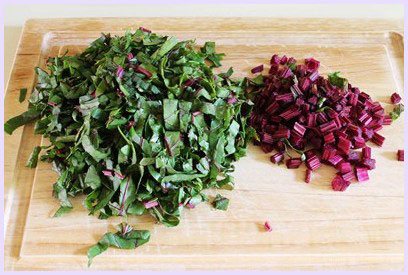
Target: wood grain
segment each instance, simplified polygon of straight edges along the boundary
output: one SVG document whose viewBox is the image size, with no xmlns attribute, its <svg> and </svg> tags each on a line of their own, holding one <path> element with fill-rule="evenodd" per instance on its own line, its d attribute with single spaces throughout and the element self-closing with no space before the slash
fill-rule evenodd
<svg viewBox="0 0 408 275">
<path fill-rule="evenodd" d="M 374 147 L 373 152 L 378 168 L 370 173 L 370 182 L 354 184 L 344 193 L 332 192 L 329 184 L 335 170 L 325 166 L 314 173 L 310 186 L 303 183 L 304 169 L 288 170 L 270 163 L 267 155 L 251 145 L 248 156 L 237 162 L 235 176 L 237 189 L 230 191 L 208 190 L 210 198 L 219 192 L 231 199 L 228 211 L 216 211 L 207 204 L 199 205 L 196 209 L 184 211 L 182 223 L 174 229 L 155 224 L 152 217 L 129 217 L 129 222 L 139 228 L 152 230 L 152 238 L 149 243 L 133 251 L 111 249 L 94 260 L 92 269 L 109 270 L 198 270 L 398 270 L 403 269 L 403 230 L 404 182 L 403 163 L 396 161 L 396 150 L 403 148 L 403 117 L 380 132 L 387 138 L 382 148 Z M 230 18 L 205 19 L 189 18 L 162 18 L 124 19 L 99 19 L 73 19 L 29 20 L 25 25 L 5 98 L 5 120 L 21 112 L 28 106 L 17 102 L 19 88 L 24 87 L 32 88 L 35 80 L 33 66 L 43 66 L 45 58 L 69 50 L 69 55 L 79 52 L 102 32 L 121 34 L 128 29 L 134 29 L 142 25 L 164 34 L 174 35 L 181 39 L 197 38 L 198 44 L 208 40 L 217 41 L 217 51 L 227 53 L 221 71 L 233 65 L 236 77 L 248 75 L 250 69 L 259 64 L 266 64 L 273 53 L 285 54 L 300 59 L 312 56 L 321 61 L 323 73 L 339 71 L 355 85 L 383 104 L 388 112 L 392 107 L 388 98 L 396 89 L 403 95 L 403 53 L 402 22 L 381 20 L 312 19 L 290 20 L 263 18 L 258 19 Z M 33 134 L 33 125 L 28 125 L 5 138 L 5 270 L 86 270 L 86 250 L 108 230 L 112 231 L 120 219 L 99 220 L 95 217 L 89 216 L 81 204 L 83 197 L 73 199 L 75 210 L 63 218 L 51 218 L 59 204 L 51 195 L 52 185 L 57 177 L 48 163 L 39 163 L 37 169 L 28 169 L 24 165 L 34 146 L 47 141 Z M 261 226 L 268 219 L 273 227 L 273 233 L 266 233 Z"/>
</svg>

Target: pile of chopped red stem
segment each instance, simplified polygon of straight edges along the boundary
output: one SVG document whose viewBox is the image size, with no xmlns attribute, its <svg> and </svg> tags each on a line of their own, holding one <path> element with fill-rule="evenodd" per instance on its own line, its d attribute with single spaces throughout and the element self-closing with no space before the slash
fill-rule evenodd
<svg viewBox="0 0 408 275">
<path fill-rule="evenodd" d="M 375 169 L 376 162 L 371 153 L 371 148 L 367 144 L 368 140 L 381 147 L 385 139 L 379 132 L 383 126 L 391 124 L 392 118 L 386 114 L 379 102 L 373 101 L 368 94 L 353 86 L 344 78 L 335 73 L 326 78 L 320 75 L 318 71 L 320 62 L 312 58 L 305 59 L 304 64 L 296 64 L 296 60 L 292 57 L 273 55 L 270 62 L 270 67 L 268 75 L 263 76 L 263 84 L 255 90 L 254 107 L 250 122 L 258 133 L 259 141 L 255 142 L 266 153 L 274 152 L 271 157 L 272 163 L 281 163 L 286 161 L 287 168 L 292 169 L 299 168 L 304 161 L 307 168 L 304 182 L 311 182 L 312 172 L 319 168 L 322 163 L 335 167 L 338 171 L 331 183 L 334 191 L 345 191 L 352 181 L 362 182 L 369 180 L 368 171 Z M 257 66 L 252 71 L 258 73 L 263 70 L 263 66 Z M 400 98 L 394 94 L 392 101 L 399 102 Z M 293 150 L 300 156 L 293 157 Z"/>
</svg>

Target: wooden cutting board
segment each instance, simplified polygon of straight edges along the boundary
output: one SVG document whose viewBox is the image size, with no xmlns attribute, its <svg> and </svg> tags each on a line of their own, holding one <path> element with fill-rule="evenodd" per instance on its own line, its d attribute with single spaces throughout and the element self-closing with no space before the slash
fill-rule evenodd
<svg viewBox="0 0 408 275">
<path fill-rule="evenodd" d="M 346 192 L 333 192 L 329 184 L 336 170 L 324 166 L 312 175 L 312 184 L 303 183 L 305 167 L 294 170 L 271 164 L 268 155 L 262 153 L 258 147 L 250 146 L 248 156 L 236 163 L 236 190 L 218 192 L 230 198 L 230 206 L 227 212 L 214 210 L 209 204 L 202 204 L 191 210 L 185 210 L 181 224 L 173 229 L 155 223 L 151 216 L 129 217 L 128 221 L 138 229 L 150 229 L 152 234 L 150 243 L 131 251 L 111 249 L 95 259 L 91 269 L 128 270 L 189 270 L 193 269 L 218 270 L 403 270 L 403 218 L 404 183 L 403 162 L 396 161 L 396 151 L 403 148 L 403 117 L 380 132 L 387 138 L 382 149 L 372 145 L 378 169 L 370 172 L 370 182 L 352 184 Z M 383 104 L 387 112 L 391 110 L 390 95 L 395 91 L 403 94 L 403 21 L 328 19 L 212 18 L 96 18 L 92 19 L 66 19 L 30 20 L 26 22 L 5 97 L 5 119 L 23 112 L 28 103 L 18 104 L 19 89 L 25 87 L 31 89 L 35 83 L 34 66 L 43 66 L 46 59 L 69 50 L 69 54 L 78 53 L 102 32 L 118 34 L 143 26 L 161 34 L 173 35 L 181 39 L 196 38 L 199 45 L 209 40 L 216 42 L 217 50 L 226 54 L 222 70 L 233 65 L 236 77 L 249 75 L 251 68 L 262 63 L 268 65 L 269 58 L 275 53 L 293 56 L 299 60 L 310 56 L 320 60 L 322 73 L 340 71 L 353 84 Z M 81 204 L 83 197 L 74 199 L 75 210 L 63 218 L 51 218 L 59 204 L 51 195 L 52 185 L 57 177 L 48 163 L 40 163 L 36 169 L 28 169 L 24 165 L 34 146 L 47 141 L 33 134 L 33 125 L 29 124 L 5 139 L 5 270 L 87 270 L 86 250 L 108 231 L 113 231 L 120 218 L 101 220 L 89 215 Z M 264 231 L 263 224 L 268 219 L 274 230 L 270 233 Z M 211 190 L 207 193 L 212 197 L 219 191 Z"/>
</svg>

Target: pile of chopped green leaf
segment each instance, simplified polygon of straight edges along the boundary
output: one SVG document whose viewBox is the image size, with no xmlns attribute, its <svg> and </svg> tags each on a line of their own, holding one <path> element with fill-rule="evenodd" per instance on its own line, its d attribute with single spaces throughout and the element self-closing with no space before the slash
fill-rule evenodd
<svg viewBox="0 0 408 275">
<path fill-rule="evenodd" d="M 73 208 L 69 198 L 82 194 L 86 195 L 83 204 L 91 214 L 103 219 L 113 216 L 140 215 L 148 213 L 167 226 L 177 226 L 183 206 L 192 207 L 208 198 L 201 192 L 207 188 L 233 188 L 233 179 L 230 174 L 234 169 L 233 162 L 246 154 L 247 144 L 256 132 L 246 123 L 253 106 L 246 92 L 247 79 L 237 81 L 231 80 L 232 70 L 217 75 L 213 73 L 213 67 L 219 66 L 223 55 L 215 53 L 215 42 L 207 42 L 201 49 L 192 41 L 178 41 L 173 37 L 160 36 L 142 28 L 133 33 L 128 32 L 123 36 L 102 35 L 80 54 L 73 56 L 64 55 L 47 59 L 47 71 L 36 68 L 38 82 L 30 97 L 28 111 L 6 122 L 5 131 L 10 134 L 18 127 L 35 120 L 35 133 L 50 139 L 50 145 L 35 148 L 26 166 L 35 167 L 41 150 L 46 153 L 41 156 L 42 161 L 51 162 L 59 177 L 53 188 L 53 193 L 62 205 L 55 215 L 59 217 Z M 25 93 L 23 89 L 19 101 L 24 101 Z"/>
</svg>

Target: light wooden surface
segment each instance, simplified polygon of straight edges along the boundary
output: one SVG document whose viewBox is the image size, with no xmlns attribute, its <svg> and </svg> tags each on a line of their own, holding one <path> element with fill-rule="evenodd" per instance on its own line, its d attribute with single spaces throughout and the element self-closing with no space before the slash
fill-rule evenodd
<svg viewBox="0 0 408 275">
<path fill-rule="evenodd" d="M 185 212 L 181 224 L 174 229 L 155 224 L 152 217 L 130 217 L 128 221 L 138 229 L 151 229 L 152 237 L 149 243 L 132 251 L 111 249 L 95 259 L 91 269 L 128 270 L 189 270 L 194 269 L 217 270 L 403 270 L 403 206 L 404 182 L 403 163 L 396 161 L 396 151 L 403 148 L 403 117 L 380 132 L 387 138 L 382 149 L 374 146 L 373 152 L 378 168 L 370 173 L 370 182 L 352 185 L 345 193 L 333 192 L 329 186 L 335 170 L 324 166 L 314 174 L 310 185 L 303 183 L 304 167 L 293 171 L 271 164 L 267 156 L 254 146 L 250 146 L 248 156 L 236 163 L 236 190 L 219 192 L 231 199 L 228 211 L 216 211 L 207 203 Z M 198 44 L 208 40 L 216 41 L 218 51 L 226 53 L 223 70 L 233 65 L 236 77 L 248 75 L 251 68 L 263 62 L 266 66 L 272 53 L 285 54 L 300 59 L 312 56 L 321 61 L 323 73 L 341 71 L 350 82 L 382 103 L 388 111 L 392 109 L 389 99 L 390 94 L 397 90 L 403 95 L 403 42 L 401 21 L 328 19 L 291 20 L 258 18 L 227 18 L 210 19 L 178 18 L 29 20 L 25 25 L 5 98 L 5 120 L 21 112 L 28 106 L 18 103 L 19 88 L 26 87 L 31 89 L 35 81 L 33 67 L 44 63 L 46 58 L 68 50 L 72 54 L 79 52 L 102 32 L 121 34 L 126 30 L 143 26 L 159 33 L 174 35 L 181 39 L 197 38 Z M 86 269 L 86 252 L 107 230 L 114 231 L 113 226 L 120 222 L 119 218 L 100 220 L 88 214 L 81 204 L 83 198 L 79 197 L 74 200 L 75 210 L 63 218 L 51 218 L 59 204 L 51 195 L 52 185 L 56 177 L 49 164 L 39 163 L 37 169 L 28 169 L 24 165 L 33 147 L 45 141 L 33 134 L 33 125 L 28 125 L 9 136 L 5 136 L 5 270 L 75 270 Z M 263 230 L 263 222 L 270 220 L 274 232 L 268 233 Z M 209 189 L 210 198 L 218 192 Z"/>
</svg>

